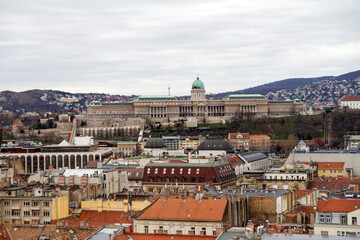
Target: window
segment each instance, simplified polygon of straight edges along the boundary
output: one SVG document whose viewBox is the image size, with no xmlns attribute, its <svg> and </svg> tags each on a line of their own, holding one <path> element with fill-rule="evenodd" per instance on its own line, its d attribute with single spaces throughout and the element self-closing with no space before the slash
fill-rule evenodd
<svg viewBox="0 0 360 240">
<path fill-rule="evenodd" d="M 155 169 L 155 174 L 159 173 L 158 172 L 158 168 Z"/>
<path fill-rule="evenodd" d="M 161 230 L 163 230 L 163 226 L 159 226 L 159 230 L 163 231 Z"/>
<path fill-rule="evenodd" d="M 10 201 L 5 201 L 4 204 L 6 206 L 10 206 Z"/>
<path fill-rule="evenodd" d="M 180 174 L 184 173 L 183 172 L 183 168 L 180 168 Z"/>
<path fill-rule="evenodd" d="M 341 215 L 341 224 L 343 225 L 347 225 L 347 219 L 346 215 Z"/>
<path fill-rule="evenodd" d="M 39 205 L 39 202 L 33 202 L 33 206 L 36 207 L 40 206 Z"/>
<path fill-rule="evenodd" d="M 50 221 L 44 221 L 44 224 L 50 224 Z"/>
<path fill-rule="evenodd" d="M 147 169 L 147 174 L 150 174 L 150 168 Z"/>
<path fill-rule="evenodd" d="M 163 174 L 166 174 L 166 168 L 163 169 Z"/>
<path fill-rule="evenodd" d="M 4 211 L 4 215 L 6 216 L 10 216 L 10 211 Z"/>
<path fill-rule="evenodd" d="M 171 173 L 172 174 L 174 174 L 174 168 L 172 168 Z"/>
<path fill-rule="evenodd" d="M 149 230 L 148 226 L 144 226 L 144 233 L 148 233 L 149 231 Z"/>
<path fill-rule="evenodd" d="M 40 211 L 33 211 L 33 216 L 40 216 Z"/>
<path fill-rule="evenodd" d="M 49 205 L 49 202 L 44 202 L 43 205 L 45 207 L 49 207 L 50 203 Z"/>
<path fill-rule="evenodd" d="M 325 223 L 325 218 L 324 214 L 319 214 L 319 222 L 321 223 Z"/>
<path fill-rule="evenodd" d="M 352 217 L 352 225 L 357 225 L 357 217 Z"/>
<path fill-rule="evenodd" d="M 205 236 L 206 234 L 206 228 L 202 228 L 202 232 L 203 232 Z"/>
<path fill-rule="evenodd" d="M 191 230 L 192 234 L 195 234 L 195 227 L 191 227 Z"/>
<path fill-rule="evenodd" d="M 43 215 L 46 216 L 50 216 L 50 212 L 44 212 Z"/>
<path fill-rule="evenodd" d="M 28 201 L 27 201 L 23 203 L 25 207 L 26 206 L 30 206 L 30 202 Z"/>
<path fill-rule="evenodd" d="M 20 216 L 20 211 L 16 210 L 13 210 L 12 212 L 12 216 Z"/>
<path fill-rule="evenodd" d="M 188 174 L 191 174 L 191 168 L 188 169 Z"/>
<path fill-rule="evenodd" d="M 197 167 L 196 174 L 199 174 L 200 169 L 198 168 Z"/>
<path fill-rule="evenodd" d="M 325 222 L 327 223 L 331 223 L 331 214 L 326 214 L 325 217 Z"/>
<path fill-rule="evenodd" d="M 30 211 L 24 211 L 24 214 L 22 215 L 26 216 L 30 216 Z"/>
</svg>

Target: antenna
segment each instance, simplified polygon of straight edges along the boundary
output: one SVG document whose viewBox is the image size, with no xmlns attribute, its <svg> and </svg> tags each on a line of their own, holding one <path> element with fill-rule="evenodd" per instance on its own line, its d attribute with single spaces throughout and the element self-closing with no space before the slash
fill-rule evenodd
<svg viewBox="0 0 360 240">
<path fill-rule="evenodd" d="M 170 97 L 170 83 L 168 86 L 168 94 Z"/>
</svg>

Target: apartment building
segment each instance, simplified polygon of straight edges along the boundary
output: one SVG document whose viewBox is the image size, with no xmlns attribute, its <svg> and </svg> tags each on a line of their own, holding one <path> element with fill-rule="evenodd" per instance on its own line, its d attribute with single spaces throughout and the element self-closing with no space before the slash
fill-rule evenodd
<svg viewBox="0 0 360 240">
<path fill-rule="evenodd" d="M 226 199 L 209 200 L 183 199 L 170 199 L 160 198 L 154 203 L 134 218 L 134 233 L 166 234 L 189 235 L 214 236 L 219 235 L 223 230 L 225 225 L 227 224 L 225 214 L 227 203 Z"/>
<path fill-rule="evenodd" d="M 36 188 L 30 191 L 17 191 L 17 194 L 5 196 L 0 196 L 0 214 L 1 224 L 8 223 L 21 225 L 19 224 L 37 225 L 50 224 L 50 221 L 69 216 L 69 199 L 67 194 L 59 195 L 55 195 L 53 191 Z M 17 189 L 21 190 L 21 188 Z"/>
<path fill-rule="evenodd" d="M 321 200 L 318 202 L 317 209 L 316 218 L 314 226 L 314 234 L 318 235 L 341 236 L 355 236 L 360 234 L 360 200 L 356 199 L 332 199 L 330 200 Z"/>
</svg>

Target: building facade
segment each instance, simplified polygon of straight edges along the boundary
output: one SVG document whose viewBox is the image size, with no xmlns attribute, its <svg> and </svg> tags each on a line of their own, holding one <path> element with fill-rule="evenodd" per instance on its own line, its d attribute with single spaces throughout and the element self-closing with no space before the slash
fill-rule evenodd
<svg viewBox="0 0 360 240">
<path fill-rule="evenodd" d="M 144 171 L 143 184 L 145 191 L 154 192 L 159 191 L 165 191 L 166 188 L 177 188 L 192 189 L 202 184 L 211 182 L 213 186 L 219 189 L 230 186 L 234 186 L 236 181 L 236 176 L 232 167 L 228 162 L 222 161 L 217 162 L 203 163 L 153 163 L 147 164 Z"/>
<path fill-rule="evenodd" d="M 360 109 L 360 96 L 358 95 L 344 95 L 338 102 L 338 106 L 341 108 L 356 109 Z"/>
<path fill-rule="evenodd" d="M 148 119 L 159 122 L 165 122 L 174 121 L 183 118 L 197 118 L 199 122 L 203 122 L 205 118 L 207 119 L 212 118 L 214 122 L 232 118 L 237 115 L 242 116 L 249 116 L 286 115 L 291 115 L 300 114 L 303 108 L 303 104 L 300 100 L 272 101 L 268 101 L 263 95 L 257 94 L 235 94 L 229 95 L 221 99 L 207 99 L 204 84 L 198 77 L 192 85 L 190 100 L 181 100 L 174 96 L 166 95 L 139 96 L 127 102 L 104 102 L 94 101 L 89 104 L 87 110 L 87 118 L 141 118 Z"/>
<path fill-rule="evenodd" d="M 50 221 L 69 216 L 69 200 L 68 195 L 54 196 L 51 191 L 46 191 L 42 189 L 34 189 L 31 191 L 27 191 L 22 193 L 22 194 L 18 191 L 16 195 L 4 196 L 0 196 L 0 214 L 1 224 L 8 223 L 22 225 L 20 224 L 31 225 L 37 225 L 50 224 Z"/>
<path fill-rule="evenodd" d="M 146 209 L 138 216 L 134 220 L 134 233 L 167 234 L 187 235 L 210 236 L 218 236 L 223 230 L 227 222 L 225 215 L 227 204 L 227 199 L 210 200 L 180 199 L 167 199 L 159 198 L 156 202 Z"/>
<path fill-rule="evenodd" d="M 314 232 L 316 235 L 343 236 L 352 236 L 354 237 L 360 234 L 360 200 L 350 199 L 332 199 L 330 200 L 321 200 L 318 202 L 316 218 L 314 226 Z"/>
</svg>

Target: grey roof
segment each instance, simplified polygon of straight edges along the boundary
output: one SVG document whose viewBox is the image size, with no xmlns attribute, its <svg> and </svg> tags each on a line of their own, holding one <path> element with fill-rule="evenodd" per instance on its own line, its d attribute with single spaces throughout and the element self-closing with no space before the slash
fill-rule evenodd
<svg viewBox="0 0 360 240">
<path fill-rule="evenodd" d="M 145 146 L 147 148 L 163 148 L 165 147 L 164 140 L 163 142 L 162 138 L 150 138 L 147 142 Z"/>
<path fill-rule="evenodd" d="M 228 189 L 218 190 L 215 188 L 206 186 L 203 190 L 204 195 L 205 194 L 212 194 L 219 197 L 228 195 L 235 196 L 243 195 L 247 197 L 255 197 L 259 195 L 270 197 L 274 197 L 274 196 L 278 197 L 287 192 L 289 191 L 285 189 L 267 190 L 244 190 L 242 191 L 238 189 Z"/>
<path fill-rule="evenodd" d="M 345 239 L 343 240 L 350 239 L 354 239 L 354 237 L 350 237 L 332 236 L 312 235 L 304 234 L 278 234 L 280 233 L 274 234 L 266 233 L 261 236 L 261 239 L 270 240 L 276 239 L 283 240 L 293 239 L 300 240 L 305 240 L 309 239 L 314 240 L 324 240 L 322 239 L 331 240 L 335 240 L 339 239 L 340 240 Z"/>
<path fill-rule="evenodd" d="M 275 190 L 244 190 L 244 195 L 248 197 L 257 197 L 259 195 L 268 196 L 266 197 L 271 197 L 275 196 L 278 197 L 287 192 L 289 191 L 285 189 L 277 189 Z"/>
<path fill-rule="evenodd" d="M 247 152 L 245 153 L 240 153 L 239 155 L 248 162 L 252 162 L 261 160 L 269 158 L 263 153 L 259 152 Z"/>
<path fill-rule="evenodd" d="M 234 236 L 235 237 L 239 236 L 241 237 L 245 237 L 245 232 L 224 232 L 220 234 L 218 238 L 215 239 L 218 240 L 232 240 Z"/>
<path fill-rule="evenodd" d="M 224 165 L 228 165 L 229 163 L 225 161 L 217 161 L 217 162 L 199 163 L 149 163 L 145 166 L 148 167 L 215 167 Z"/>
<path fill-rule="evenodd" d="M 197 149 L 198 150 L 218 150 L 229 151 L 233 151 L 234 149 L 232 145 L 226 139 L 222 138 L 206 138 L 205 141 L 202 142 Z"/>
</svg>

